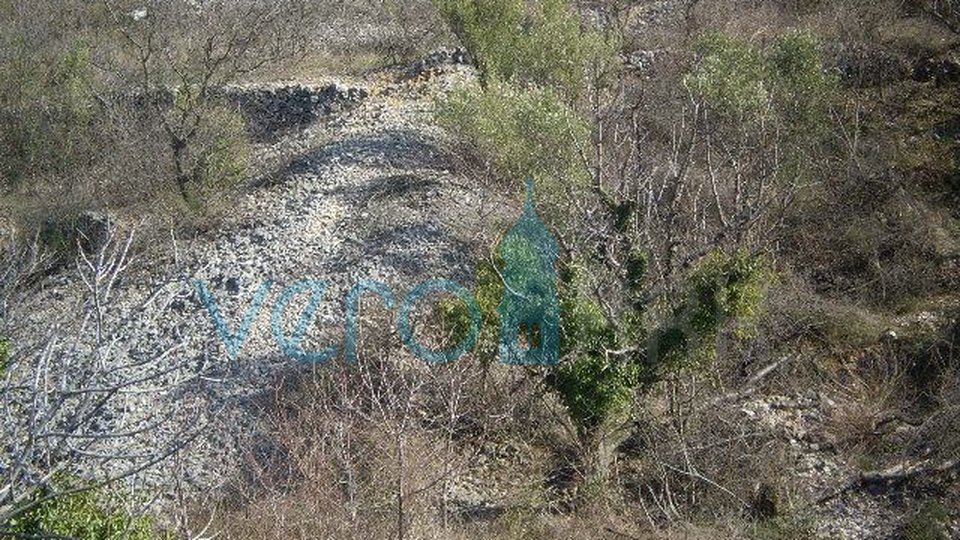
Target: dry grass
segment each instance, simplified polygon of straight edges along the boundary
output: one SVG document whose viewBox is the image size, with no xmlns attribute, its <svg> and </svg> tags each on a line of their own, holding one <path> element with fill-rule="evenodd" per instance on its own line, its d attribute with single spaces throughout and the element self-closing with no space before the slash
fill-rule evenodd
<svg viewBox="0 0 960 540">
<path fill-rule="evenodd" d="M 827 385 L 835 405 L 830 412 L 827 428 L 837 442 L 839 449 L 854 462 L 860 462 L 866 470 L 875 468 L 874 460 L 881 456 L 885 451 L 882 434 L 879 430 L 902 406 L 906 391 L 906 375 L 899 359 L 891 351 L 866 351 L 860 358 L 853 359 L 850 365 L 843 368 Z"/>
</svg>

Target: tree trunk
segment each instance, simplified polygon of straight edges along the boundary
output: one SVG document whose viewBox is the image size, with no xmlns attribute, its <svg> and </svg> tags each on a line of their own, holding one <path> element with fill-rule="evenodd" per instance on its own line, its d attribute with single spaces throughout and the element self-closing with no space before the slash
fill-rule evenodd
<svg viewBox="0 0 960 540">
<path fill-rule="evenodd" d="M 173 155 L 175 179 L 178 189 L 183 199 L 187 201 L 189 193 L 188 191 L 189 177 L 187 174 L 185 165 L 187 145 L 183 139 L 174 137 L 171 144 Z"/>
</svg>

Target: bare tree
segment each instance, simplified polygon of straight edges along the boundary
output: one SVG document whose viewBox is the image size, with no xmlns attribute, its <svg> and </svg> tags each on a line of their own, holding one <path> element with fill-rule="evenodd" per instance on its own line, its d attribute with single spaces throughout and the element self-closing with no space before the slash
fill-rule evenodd
<svg viewBox="0 0 960 540">
<path fill-rule="evenodd" d="M 117 74 L 138 92 L 167 138 L 177 187 L 185 199 L 201 180 L 203 168 L 217 146 L 208 133 L 216 130 L 218 122 L 223 122 L 223 88 L 262 68 L 303 54 L 309 41 L 314 12 L 308 9 L 306 0 L 287 0 L 273 1 L 253 0 L 151 1 L 140 3 L 134 11 L 122 10 L 113 0 L 106 0 L 122 45 Z"/>
<path fill-rule="evenodd" d="M 4 441 L 0 451 L 0 527 L 53 499 L 106 486 L 156 467 L 192 442 L 203 428 L 180 417 L 183 411 L 174 398 L 177 390 L 197 376 L 178 352 L 183 343 L 176 343 L 140 357 L 130 350 L 129 333 L 144 305 L 159 298 L 160 288 L 131 311 L 122 312 L 115 296 L 121 275 L 129 268 L 132 234 L 120 239 L 114 231 L 100 251 L 88 255 L 81 250 L 76 269 L 82 288 L 78 304 L 49 318 L 49 326 L 41 332 L 23 327 L 8 334 L 15 338 L 8 361 L 0 376 L 0 438 Z M 26 316 L 21 310 L 12 316 Z"/>
</svg>

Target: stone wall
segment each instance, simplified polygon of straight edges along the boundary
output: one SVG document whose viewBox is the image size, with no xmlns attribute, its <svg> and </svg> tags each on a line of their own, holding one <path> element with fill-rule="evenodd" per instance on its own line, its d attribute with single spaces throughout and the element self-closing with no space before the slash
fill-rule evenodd
<svg viewBox="0 0 960 540">
<path fill-rule="evenodd" d="M 354 108 L 368 96 L 366 90 L 358 88 L 347 88 L 334 84 L 322 87 L 298 85 L 271 87 L 232 88 L 223 91 L 228 102 L 236 106 L 245 117 L 251 137 L 258 141 L 269 140 L 306 126 L 323 116 Z"/>
</svg>

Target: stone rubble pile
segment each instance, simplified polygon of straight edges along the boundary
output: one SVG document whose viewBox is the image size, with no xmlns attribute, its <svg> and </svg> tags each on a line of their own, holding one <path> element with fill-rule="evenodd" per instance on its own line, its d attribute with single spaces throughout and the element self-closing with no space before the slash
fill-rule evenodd
<svg viewBox="0 0 960 540">
<path fill-rule="evenodd" d="M 249 88 L 239 87 L 227 89 L 224 97 L 244 115 L 251 136 L 259 140 L 270 139 L 304 127 L 324 116 L 353 109 L 369 96 L 364 88 L 346 88 L 334 83 L 323 87 L 315 87 L 300 85 Z"/>
</svg>

